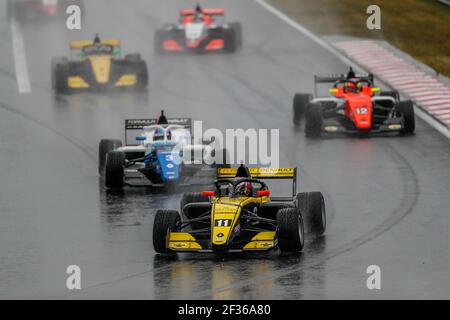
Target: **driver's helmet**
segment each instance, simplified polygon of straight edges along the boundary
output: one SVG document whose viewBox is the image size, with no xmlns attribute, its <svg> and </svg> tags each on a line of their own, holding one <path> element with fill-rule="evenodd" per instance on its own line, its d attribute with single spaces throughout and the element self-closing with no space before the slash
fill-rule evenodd
<svg viewBox="0 0 450 320">
<path fill-rule="evenodd" d="M 252 182 L 246 181 L 239 183 L 236 185 L 234 194 L 236 195 L 249 196 L 252 194 L 252 187 L 251 183 Z"/>
<path fill-rule="evenodd" d="M 172 138 L 172 134 L 171 130 L 167 130 L 167 139 L 170 141 Z"/>
<path fill-rule="evenodd" d="M 203 22 L 204 18 L 204 16 L 202 12 L 195 12 L 193 20 L 195 21 L 193 22 Z"/>
<path fill-rule="evenodd" d="M 163 141 L 164 139 L 164 130 L 160 129 L 162 128 L 157 128 L 154 133 L 153 137 L 153 141 Z"/>
<path fill-rule="evenodd" d="M 358 85 L 354 85 L 356 84 L 352 82 L 346 82 L 344 85 L 344 91 L 348 93 L 357 93 L 359 89 L 359 83 Z"/>
<path fill-rule="evenodd" d="M 93 45 L 99 45 L 101 44 L 101 40 L 98 34 L 97 33 L 93 41 Z"/>
</svg>

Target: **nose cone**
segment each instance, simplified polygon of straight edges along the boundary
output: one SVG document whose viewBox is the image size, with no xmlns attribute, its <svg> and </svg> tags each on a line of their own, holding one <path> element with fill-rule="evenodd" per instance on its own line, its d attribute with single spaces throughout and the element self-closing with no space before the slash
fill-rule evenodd
<svg viewBox="0 0 450 320">
<path fill-rule="evenodd" d="M 211 237 L 211 241 L 213 246 L 219 249 L 219 248 L 227 246 L 231 238 L 232 233 L 235 226 L 236 216 L 238 215 L 239 207 L 235 205 L 222 203 L 216 203 L 213 208 L 213 223 Z"/>
<path fill-rule="evenodd" d="M 101 84 L 105 84 L 108 83 L 110 76 L 111 61 L 111 57 L 107 56 L 101 56 L 99 57 L 91 57 L 91 61 L 92 69 L 96 79 L 97 83 Z"/>
<path fill-rule="evenodd" d="M 179 155 L 177 158 L 177 154 L 168 152 L 170 153 L 158 153 L 157 157 L 161 170 L 162 176 L 163 183 L 174 182 L 180 179 L 180 168 Z"/>
</svg>

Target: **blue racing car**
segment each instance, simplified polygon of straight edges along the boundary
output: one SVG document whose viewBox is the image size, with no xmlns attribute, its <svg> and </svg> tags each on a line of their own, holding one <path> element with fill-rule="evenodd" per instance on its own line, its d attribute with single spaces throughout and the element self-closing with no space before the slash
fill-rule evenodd
<svg viewBox="0 0 450 320">
<path fill-rule="evenodd" d="M 208 163 L 210 167 L 225 166 L 226 159 L 215 159 L 216 150 L 207 144 L 197 145 L 192 145 L 191 126 L 191 118 L 178 118 L 166 119 L 163 112 L 159 119 L 130 119 L 125 121 L 125 147 L 120 140 L 102 139 L 99 145 L 99 174 L 104 177 L 106 189 L 122 189 L 125 185 L 136 186 L 165 187 L 175 185 L 192 184 L 188 180 Z M 201 155 L 202 159 L 191 159 L 194 154 Z M 134 137 L 133 141 L 129 141 L 130 135 Z"/>
</svg>

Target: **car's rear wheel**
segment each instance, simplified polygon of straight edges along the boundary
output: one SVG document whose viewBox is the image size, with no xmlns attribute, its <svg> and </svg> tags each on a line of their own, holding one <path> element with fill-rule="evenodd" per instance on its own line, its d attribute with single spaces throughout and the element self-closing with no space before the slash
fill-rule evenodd
<svg viewBox="0 0 450 320">
<path fill-rule="evenodd" d="M 316 138 L 320 137 L 322 129 L 322 108 L 320 104 L 316 103 L 309 103 L 306 109 L 305 122 L 305 133 L 306 137 L 312 138 Z"/>
<path fill-rule="evenodd" d="M 404 120 L 404 126 L 401 132 L 403 134 L 410 135 L 408 134 L 413 134 L 415 130 L 415 116 L 414 107 L 412 101 L 407 100 L 409 101 L 402 101 L 398 102 L 396 107 L 398 112 L 403 116 Z"/>
<path fill-rule="evenodd" d="M 380 97 L 390 97 L 394 99 L 396 103 L 397 102 L 398 102 L 400 98 L 398 91 L 384 91 L 379 94 Z M 387 101 L 377 101 L 377 104 L 383 107 L 388 108 L 392 108 L 395 104 L 390 101 L 386 100 Z"/>
<path fill-rule="evenodd" d="M 277 226 L 278 246 L 281 252 L 288 252 L 292 253 L 301 251 L 304 245 L 304 229 L 303 220 L 298 208 L 285 208 L 279 210 L 277 214 Z"/>
<path fill-rule="evenodd" d="M 188 192 L 183 194 L 180 203 L 181 212 L 183 213 L 183 217 L 189 219 L 197 218 L 211 209 L 202 207 L 200 208 L 195 207 L 191 207 L 185 211 L 182 209 L 187 205 L 193 203 L 209 203 L 209 197 L 204 197 L 201 193 L 197 192 Z M 203 228 L 209 226 L 203 222 L 195 222 L 190 225 L 192 230 Z M 210 221 L 204 221 L 208 223 Z"/>
<path fill-rule="evenodd" d="M 104 172 L 106 160 L 106 155 L 110 152 L 122 146 L 122 144 L 121 140 L 115 139 L 102 139 L 99 144 L 98 163 L 98 167 L 99 173 L 102 177 L 104 174 Z"/>
<path fill-rule="evenodd" d="M 293 105 L 294 123 L 295 125 L 299 125 L 301 121 L 301 120 L 306 112 L 306 109 L 308 105 L 312 99 L 312 95 L 308 94 L 295 94 L 293 101 Z"/>
<path fill-rule="evenodd" d="M 187 192 L 183 194 L 181 199 L 180 201 L 180 205 L 181 211 L 187 204 L 194 203 L 204 203 L 209 202 L 209 198 L 205 196 L 201 195 L 203 194 L 199 192 Z"/>
<path fill-rule="evenodd" d="M 181 221 L 181 218 L 177 210 L 158 210 L 156 213 L 153 225 L 153 244 L 154 248 L 157 253 L 172 253 L 172 250 L 167 249 L 169 232 L 177 231 L 177 228 Z"/>
<path fill-rule="evenodd" d="M 108 153 L 106 158 L 105 173 L 105 186 L 110 189 L 122 189 L 124 185 L 124 170 L 125 154 L 120 151 L 113 151 Z"/>
<path fill-rule="evenodd" d="M 309 192 L 307 193 L 299 193 L 296 198 L 297 205 L 301 213 L 305 220 L 305 225 L 307 232 L 312 233 L 316 235 L 321 235 L 325 232 L 326 228 L 326 214 L 325 203 L 324 198 L 321 192 Z"/>
</svg>

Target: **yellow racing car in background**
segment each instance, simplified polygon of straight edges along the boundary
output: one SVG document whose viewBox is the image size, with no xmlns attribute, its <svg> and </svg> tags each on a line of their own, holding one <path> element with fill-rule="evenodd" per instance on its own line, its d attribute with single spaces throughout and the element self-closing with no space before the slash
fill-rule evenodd
<svg viewBox="0 0 450 320">
<path fill-rule="evenodd" d="M 298 252 L 303 249 L 305 229 L 312 234 L 319 235 L 325 233 L 326 219 L 324 198 L 320 192 L 296 193 L 297 168 L 248 168 L 242 165 L 238 168 L 218 168 L 218 180 L 214 183 L 216 191 L 205 191 L 201 193 L 185 193 L 181 200 L 181 214 L 176 210 L 157 210 L 153 226 L 153 241 L 155 252 L 164 254 L 179 252 L 225 252 L 266 251 L 279 248 L 281 252 Z M 262 179 L 287 179 L 292 180 L 292 196 L 285 198 L 270 197 L 271 192 Z"/>
<path fill-rule="evenodd" d="M 52 58 L 52 86 L 56 93 L 70 93 L 78 91 L 87 90 L 91 91 L 116 88 L 125 88 L 146 89 L 148 82 L 148 74 L 146 62 L 142 60 L 140 54 L 128 54 L 123 58 L 120 57 L 120 40 L 115 39 L 101 40 L 97 35 L 94 40 L 71 41 L 70 45 L 71 53 L 71 58 L 62 57 Z M 76 50 L 76 59 L 73 57 Z"/>
</svg>

